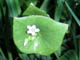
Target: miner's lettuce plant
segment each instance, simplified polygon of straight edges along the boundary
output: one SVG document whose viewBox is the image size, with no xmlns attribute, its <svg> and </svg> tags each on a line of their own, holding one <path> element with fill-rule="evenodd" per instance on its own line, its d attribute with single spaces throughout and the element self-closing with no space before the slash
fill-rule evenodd
<svg viewBox="0 0 80 60">
<path fill-rule="evenodd" d="M 13 21 L 13 39 L 15 44 L 19 50 L 25 53 L 29 54 L 34 53 L 44 55 L 49 55 L 54 52 L 59 48 L 60 48 L 60 47 L 62 43 L 63 38 L 68 29 L 68 25 L 66 24 L 61 23 L 54 21 L 52 21 L 54 20 L 48 17 L 42 16 L 37 15 L 39 16 L 35 15 L 31 15 L 33 16 L 19 17 L 15 17 Z M 25 27 L 27 27 L 27 26 L 29 27 L 28 28 L 33 30 L 29 32 L 26 32 L 29 30 Z M 36 28 L 34 27 L 36 26 L 38 28 L 38 31 L 37 29 L 35 33 L 35 30 Z M 33 26 L 34 28 L 31 28 L 32 24 L 33 25 L 36 25 L 34 26 Z M 24 43 L 26 43 L 25 47 L 24 44 Z M 31 26 L 29 26 L 27 25 L 29 25 Z M 34 34 L 36 33 L 36 35 Z M 29 34 L 30 33 L 32 34 Z"/>
<path fill-rule="evenodd" d="M 78 17 L 79 16 L 80 16 L 79 12 L 80 12 L 79 8 L 80 8 L 79 0 L 0 0 L 0 60 L 79 60 L 80 58 L 78 58 L 80 55 L 78 51 L 79 50 L 78 46 L 80 45 L 80 35 L 79 31 L 80 31 L 79 27 L 80 25 L 80 21 Z M 78 43 L 79 41 L 79 45 Z"/>
</svg>

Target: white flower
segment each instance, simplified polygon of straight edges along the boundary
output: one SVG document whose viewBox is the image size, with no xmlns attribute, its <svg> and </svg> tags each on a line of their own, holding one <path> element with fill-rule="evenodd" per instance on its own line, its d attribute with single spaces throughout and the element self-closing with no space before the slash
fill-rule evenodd
<svg viewBox="0 0 80 60">
<path fill-rule="evenodd" d="M 40 29 L 35 27 L 37 26 L 35 25 L 31 25 L 33 26 L 28 25 L 27 28 L 28 29 L 27 33 L 32 35 L 33 36 L 34 36 L 37 34 L 35 33 L 40 31 Z"/>
</svg>

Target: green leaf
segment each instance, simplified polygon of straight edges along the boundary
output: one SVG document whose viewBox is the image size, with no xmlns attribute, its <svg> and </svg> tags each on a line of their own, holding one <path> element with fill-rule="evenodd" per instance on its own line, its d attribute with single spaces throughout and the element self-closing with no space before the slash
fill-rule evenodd
<svg viewBox="0 0 80 60">
<path fill-rule="evenodd" d="M 58 4 L 56 8 L 54 17 L 56 21 L 59 21 L 61 17 L 63 9 L 63 0 L 57 0 L 57 4 Z"/>
<path fill-rule="evenodd" d="M 9 13 L 10 17 L 16 16 L 20 15 L 21 11 L 20 4 L 19 6 L 19 1 L 17 0 L 6 0 L 7 6 L 8 4 Z"/>
<path fill-rule="evenodd" d="M 73 11 L 70 7 L 66 1 L 65 0 L 65 4 L 68 9 L 72 15 L 79 26 L 80 26 L 80 21 Z"/>
<path fill-rule="evenodd" d="M 29 60 L 29 57 L 25 54 L 18 53 L 20 58 L 22 59 L 20 60 Z"/>
<path fill-rule="evenodd" d="M 35 6 L 31 3 L 29 7 L 24 11 L 23 16 L 35 15 L 39 15 L 48 16 L 48 15 L 45 11 L 41 10 Z"/>
<path fill-rule="evenodd" d="M 70 50 L 68 51 L 62 56 L 57 60 L 78 60 L 78 58 L 77 54 L 74 50 Z"/>
<path fill-rule="evenodd" d="M 48 3 L 49 5 L 50 0 L 44 0 L 44 1 L 40 8 L 41 9 L 45 11 L 47 11 Z"/>
<path fill-rule="evenodd" d="M 60 49 L 59 47 L 55 53 L 55 54 L 58 59 L 60 55 L 61 57 L 61 46 Z"/>
<path fill-rule="evenodd" d="M 13 60 L 12 54 L 9 50 L 8 53 L 8 60 Z"/>
<path fill-rule="evenodd" d="M 3 0 L 0 0 L 0 6 L 3 2 Z"/>
<path fill-rule="evenodd" d="M 50 55 L 50 54 L 55 52 L 61 45 L 63 40 L 63 38 L 68 28 L 68 25 L 66 24 L 57 22 L 48 17 L 43 16 L 39 16 L 38 14 L 38 16 L 34 15 L 33 16 L 21 17 L 22 18 L 16 17 L 14 18 L 13 23 L 13 39 L 16 46 L 20 51 L 25 53 L 28 54 L 34 53 L 44 55 Z M 25 31 L 29 30 L 26 28 L 29 24 L 30 25 L 32 26 L 34 23 L 37 27 L 38 28 L 40 29 L 40 33 L 39 31 L 36 36 L 33 36 L 29 34 Z M 25 46 L 24 47 L 24 42 L 26 38 L 27 45 Z"/>
</svg>

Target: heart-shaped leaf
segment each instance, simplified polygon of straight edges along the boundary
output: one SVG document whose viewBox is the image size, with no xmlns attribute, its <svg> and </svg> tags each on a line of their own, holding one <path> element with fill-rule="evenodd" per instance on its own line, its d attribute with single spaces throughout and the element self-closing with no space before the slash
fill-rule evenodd
<svg viewBox="0 0 80 60">
<path fill-rule="evenodd" d="M 42 16 L 37 16 L 33 15 L 35 16 L 20 17 L 22 18 L 18 17 L 15 17 L 13 21 L 13 39 L 16 46 L 20 51 L 28 54 L 34 53 L 44 55 L 49 55 L 54 52 L 61 46 L 63 38 L 68 28 L 68 25 L 66 24 L 57 22 L 48 17 Z M 32 34 L 27 33 L 28 31 L 27 27 L 29 27 L 33 25 L 37 26 L 35 27 L 41 30 L 35 33 L 37 34 L 34 36 L 30 35 Z M 32 31 L 33 33 L 34 28 Z M 24 45 L 25 43 L 25 47 Z"/>
</svg>

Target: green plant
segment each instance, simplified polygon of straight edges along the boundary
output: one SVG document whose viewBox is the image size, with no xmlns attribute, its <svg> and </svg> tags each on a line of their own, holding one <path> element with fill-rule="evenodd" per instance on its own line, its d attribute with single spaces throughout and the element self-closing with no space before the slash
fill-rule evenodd
<svg viewBox="0 0 80 60">
<path fill-rule="evenodd" d="M 79 60 L 80 58 L 79 50 L 80 50 L 79 46 L 80 46 L 80 27 L 80 17 L 79 19 L 80 13 L 79 7 L 80 9 L 80 1 L 78 0 L 42 0 L 44 1 L 40 0 L 0 0 L 0 60 Z M 31 30 L 29 29 L 31 27 L 36 26 L 36 28 L 34 28 Z M 37 31 L 35 30 L 38 29 Z M 69 28 L 68 26 L 69 24 Z"/>
</svg>

